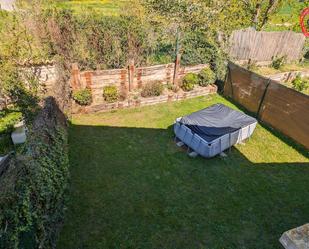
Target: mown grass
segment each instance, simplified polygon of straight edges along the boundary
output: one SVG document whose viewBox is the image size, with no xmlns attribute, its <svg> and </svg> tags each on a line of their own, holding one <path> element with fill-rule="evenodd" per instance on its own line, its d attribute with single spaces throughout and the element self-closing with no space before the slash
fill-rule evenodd
<svg viewBox="0 0 309 249">
<path fill-rule="evenodd" d="M 309 162 L 308 153 L 280 135 L 259 124 L 252 138 L 243 145 L 238 145 L 232 149 L 227 158 L 218 157 L 207 160 L 199 157 L 194 159 L 189 158 L 183 149 L 176 147 L 173 141 L 172 124 L 176 118 L 219 102 L 237 108 L 218 94 L 179 102 L 99 114 L 79 115 L 73 118 L 69 134 L 71 174 L 70 202 L 65 222 L 57 248 L 61 249 L 92 248 L 171 248 L 175 249 L 206 248 L 216 249 L 229 248 L 281 248 L 278 239 L 284 231 L 308 222 L 309 210 L 308 188 Z"/>
<path fill-rule="evenodd" d="M 121 9 L 125 4 L 128 0 L 72 0 L 70 1 L 61 1 L 57 2 L 57 6 L 63 8 L 72 9 L 75 13 L 79 14 L 84 12 L 85 10 L 89 11 L 93 11 L 103 15 L 106 16 L 115 16 L 119 15 Z"/>
</svg>

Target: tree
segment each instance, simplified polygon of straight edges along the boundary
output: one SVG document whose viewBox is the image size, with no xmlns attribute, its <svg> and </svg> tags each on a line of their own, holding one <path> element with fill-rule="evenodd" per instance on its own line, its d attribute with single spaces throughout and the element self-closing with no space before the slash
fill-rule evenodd
<svg viewBox="0 0 309 249">
<path fill-rule="evenodd" d="M 279 10 L 282 5 L 282 3 L 285 1 L 281 0 L 242 0 L 243 4 L 244 2 L 244 7 L 251 13 L 252 17 L 252 26 L 256 28 L 258 30 L 260 30 L 265 26 L 269 19 L 271 15 L 272 15 Z"/>
</svg>

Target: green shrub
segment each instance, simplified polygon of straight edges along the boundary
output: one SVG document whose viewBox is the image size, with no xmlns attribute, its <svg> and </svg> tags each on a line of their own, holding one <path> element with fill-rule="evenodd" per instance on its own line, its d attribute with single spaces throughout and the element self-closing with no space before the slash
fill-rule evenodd
<svg viewBox="0 0 309 249">
<path fill-rule="evenodd" d="M 250 59 L 248 62 L 247 67 L 248 70 L 252 71 L 256 71 L 258 68 L 256 61 L 254 61 Z"/>
<path fill-rule="evenodd" d="M 299 76 L 298 74 L 295 79 L 292 81 L 293 89 L 294 89 L 301 92 L 308 89 L 309 88 L 309 84 L 308 80 L 301 78 L 300 74 Z"/>
<path fill-rule="evenodd" d="M 273 68 L 278 70 L 278 69 L 282 68 L 282 67 L 286 62 L 286 56 L 276 57 L 277 56 L 273 57 L 272 64 L 271 64 Z"/>
<path fill-rule="evenodd" d="M 112 103 L 117 101 L 119 97 L 117 87 L 115 86 L 107 86 L 103 88 L 103 96 L 105 101 L 109 103 Z"/>
<path fill-rule="evenodd" d="M 185 91 L 189 91 L 193 90 L 195 85 L 199 83 L 199 78 L 197 74 L 192 73 L 188 73 L 183 79 L 182 81 L 181 88 Z"/>
<path fill-rule="evenodd" d="M 179 91 L 179 87 L 170 83 L 168 83 L 166 87 L 167 87 L 167 89 L 174 92 L 175 93 Z"/>
<path fill-rule="evenodd" d="M 146 97 L 159 96 L 162 94 L 164 88 L 162 83 L 159 81 L 154 81 L 156 82 L 149 83 L 144 86 L 143 86 L 141 94 L 142 97 Z"/>
<path fill-rule="evenodd" d="M 201 71 L 198 75 L 199 79 L 199 85 L 204 87 L 210 84 L 215 82 L 216 78 L 215 74 L 210 68 L 206 68 L 202 70 Z"/>
<path fill-rule="evenodd" d="M 92 95 L 91 90 L 86 88 L 87 89 L 79 90 L 73 93 L 73 98 L 78 104 L 83 106 L 90 105 L 92 102 Z"/>
</svg>

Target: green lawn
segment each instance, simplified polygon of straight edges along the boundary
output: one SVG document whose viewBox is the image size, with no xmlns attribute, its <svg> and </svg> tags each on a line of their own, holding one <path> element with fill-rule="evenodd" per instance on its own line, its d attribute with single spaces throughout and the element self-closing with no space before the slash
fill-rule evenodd
<svg viewBox="0 0 309 249">
<path fill-rule="evenodd" d="M 112 16 L 119 15 L 120 9 L 124 6 L 127 1 L 128 0 L 72 0 L 70 1 L 58 1 L 56 5 L 59 7 L 64 8 L 72 9 L 75 13 L 82 13 L 86 10 L 94 11 L 98 13 L 102 14 L 105 16 Z"/>
<path fill-rule="evenodd" d="M 68 211 L 57 249 L 150 248 L 192 249 L 207 248 L 211 249 L 236 248 L 264 249 L 281 248 L 278 240 L 283 232 L 308 222 L 309 213 L 308 182 L 309 168 L 308 152 L 303 151 L 279 135 L 259 125 L 252 138 L 243 145 L 239 145 L 232 149 L 227 158 L 204 159 L 199 157 L 191 160 L 183 149 L 177 148 L 173 141 L 172 125 L 175 118 L 192 112 L 218 102 L 237 108 L 218 95 L 214 95 L 178 102 L 98 114 L 80 115 L 74 117 L 69 133 L 71 172 L 71 185 Z"/>
</svg>

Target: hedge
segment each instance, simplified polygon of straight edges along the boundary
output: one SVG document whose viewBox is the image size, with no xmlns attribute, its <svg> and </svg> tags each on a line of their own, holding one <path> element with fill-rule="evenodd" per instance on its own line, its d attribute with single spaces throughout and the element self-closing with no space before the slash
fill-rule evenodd
<svg viewBox="0 0 309 249">
<path fill-rule="evenodd" d="M 65 195 L 68 183 L 68 179 L 69 175 L 68 170 L 69 164 L 67 150 L 67 138 L 65 120 L 64 116 L 57 107 L 53 99 L 47 99 L 45 105 L 36 118 L 29 132 L 26 143 L 11 161 L 9 168 L 2 176 L 0 180 L 0 248 L 10 249 L 27 248 L 54 248 L 58 230 L 61 226 L 65 207 Z"/>
</svg>

